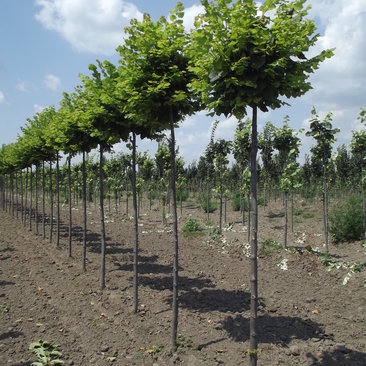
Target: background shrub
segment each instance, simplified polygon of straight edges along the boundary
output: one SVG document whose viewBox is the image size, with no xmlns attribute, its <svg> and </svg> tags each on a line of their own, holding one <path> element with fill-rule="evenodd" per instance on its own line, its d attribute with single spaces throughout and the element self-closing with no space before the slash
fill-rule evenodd
<svg viewBox="0 0 366 366">
<path fill-rule="evenodd" d="M 331 211 L 329 217 L 329 231 L 333 238 L 334 242 L 344 242 L 356 240 L 361 240 L 363 236 L 363 217 L 362 202 L 360 198 L 356 196 L 351 196 L 342 202 L 338 202 Z"/>
</svg>

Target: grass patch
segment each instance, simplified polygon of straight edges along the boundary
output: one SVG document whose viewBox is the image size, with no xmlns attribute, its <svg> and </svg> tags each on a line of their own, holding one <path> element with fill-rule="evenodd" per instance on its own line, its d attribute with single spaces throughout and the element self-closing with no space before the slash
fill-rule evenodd
<svg viewBox="0 0 366 366">
<path fill-rule="evenodd" d="M 282 248 L 282 244 L 272 239 L 266 239 L 261 245 L 259 249 L 259 255 L 263 256 L 271 254 L 271 253 L 280 251 Z"/>
<path fill-rule="evenodd" d="M 197 219 L 193 218 L 189 218 L 188 220 L 183 227 L 182 231 L 185 236 L 200 236 L 204 234 L 203 228 L 201 226 Z"/>
<path fill-rule="evenodd" d="M 306 211 L 304 212 L 303 212 L 302 216 L 304 219 L 308 219 L 313 218 L 315 217 L 315 213 L 310 211 Z"/>
</svg>

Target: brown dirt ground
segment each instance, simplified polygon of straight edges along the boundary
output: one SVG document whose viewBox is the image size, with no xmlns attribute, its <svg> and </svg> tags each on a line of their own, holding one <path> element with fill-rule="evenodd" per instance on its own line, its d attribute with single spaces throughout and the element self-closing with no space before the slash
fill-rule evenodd
<svg viewBox="0 0 366 366">
<path fill-rule="evenodd" d="M 245 255 L 246 232 L 242 227 L 239 213 L 228 210 L 226 228 L 221 239 L 209 234 L 208 228 L 201 237 L 187 237 L 180 235 L 179 349 L 173 356 L 170 352 L 172 265 L 172 253 L 173 241 L 170 224 L 163 226 L 160 220 L 161 213 L 157 206 L 150 211 L 147 204 L 143 207 L 140 222 L 140 277 L 139 288 L 140 304 L 137 316 L 132 311 L 132 275 L 133 221 L 122 214 L 107 212 L 107 286 L 102 292 L 99 288 L 100 241 L 98 215 L 92 206 L 88 211 L 88 260 L 86 273 L 81 271 L 81 208 L 73 210 L 74 225 L 73 257 L 67 258 L 67 218 L 65 205 L 62 214 L 61 248 L 22 226 L 20 219 L 0 210 L 0 346 L 0 365 L 26 366 L 36 359 L 28 349 L 30 343 L 39 339 L 53 341 L 63 353 L 66 365 L 190 365 L 248 365 L 249 331 L 249 260 Z M 360 365 L 366 366 L 366 269 L 353 274 L 346 285 L 341 284 L 348 270 L 342 269 L 328 271 L 316 255 L 306 251 L 302 253 L 284 250 L 259 257 L 259 365 Z M 304 211 L 312 212 L 311 217 L 296 216 L 294 233 L 289 235 L 289 243 L 296 246 L 323 247 L 321 207 L 303 205 Z M 259 242 L 269 238 L 282 242 L 284 217 L 278 217 L 281 210 L 280 202 L 274 202 L 266 209 L 260 207 L 259 230 Z M 339 261 L 366 263 L 366 250 L 360 242 L 329 246 L 331 254 Z M 180 227 L 191 217 L 198 218 L 203 227 L 206 220 L 203 212 L 192 204 L 185 203 Z M 278 265 L 283 259 L 287 260 L 287 270 L 280 269 Z M 211 215 L 213 222 L 218 223 L 218 211 Z"/>
</svg>

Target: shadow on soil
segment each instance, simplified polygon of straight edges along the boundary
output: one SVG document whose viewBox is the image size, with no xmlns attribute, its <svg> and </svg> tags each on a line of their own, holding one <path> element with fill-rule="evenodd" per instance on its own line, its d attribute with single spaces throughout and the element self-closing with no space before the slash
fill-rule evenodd
<svg viewBox="0 0 366 366">
<path fill-rule="evenodd" d="M 0 286 L 14 285 L 15 283 L 11 281 L 7 281 L 1 280 L 0 282 Z"/>
<path fill-rule="evenodd" d="M 17 338 L 21 336 L 23 336 L 23 334 L 22 332 L 14 331 L 10 331 L 8 332 L 7 332 L 0 334 L 0 339 L 1 341 L 6 339 L 9 338 Z"/>
<path fill-rule="evenodd" d="M 322 326 L 310 320 L 304 320 L 298 317 L 290 317 L 282 316 L 274 317 L 266 315 L 258 317 L 258 325 L 259 343 L 287 344 L 294 339 L 306 340 L 315 337 L 320 333 L 324 332 Z M 243 342 L 249 340 L 249 325 L 250 319 L 237 315 L 236 317 L 228 316 L 223 322 L 223 329 L 228 333 L 229 337 L 238 342 Z"/>
<path fill-rule="evenodd" d="M 342 352 L 337 350 L 331 352 L 327 351 L 322 353 L 322 357 L 317 357 L 310 353 L 307 353 L 307 357 L 312 361 L 311 366 L 362 366 L 366 365 L 366 353 L 364 353 L 345 348 Z"/>
</svg>

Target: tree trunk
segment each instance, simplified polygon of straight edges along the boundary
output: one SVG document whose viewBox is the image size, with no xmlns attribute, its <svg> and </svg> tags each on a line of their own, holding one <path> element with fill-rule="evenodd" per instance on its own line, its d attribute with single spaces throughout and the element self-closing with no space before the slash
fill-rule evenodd
<svg viewBox="0 0 366 366">
<path fill-rule="evenodd" d="M 53 180 L 52 173 L 52 161 L 50 161 L 49 169 L 50 169 L 49 173 L 50 185 L 49 189 L 51 190 L 49 192 L 50 196 L 50 226 L 49 237 L 49 241 L 52 242 L 53 230 L 53 185 L 52 178 Z"/>
<path fill-rule="evenodd" d="M 324 226 L 325 244 L 325 248 L 327 254 L 329 252 L 328 241 L 328 200 L 327 183 L 326 164 L 326 160 L 324 155 L 323 160 L 323 214 Z"/>
<path fill-rule="evenodd" d="M 59 247 L 60 237 L 60 181 L 59 159 L 59 154 L 57 151 L 56 158 L 56 198 L 57 202 L 56 204 L 57 216 L 57 220 L 56 239 L 56 247 Z"/>
<path fill-rule="evenodd" d="M 136 179 L 136 134 L 132 133 L 133 138 L 132 145 L 132 190 L 133 198 L 134 220 L 134 229 L 135 243 L 133 252 L 134 256 L 133 271 L 133 291 L 134 295 L 133 306 L 134 313 L 137 313 L 138 309 L 138 253 L 139 249 L 138 226 L 138 211 L 137 202 Z"/>
<path fill-rule="evenodd" d="M 210 210 L 209 208 L 210 204 L 210 200 L 209 183 L 209 170 L 207 167 L 207 188 L 206 186 L 207 194 L 207 201 L 206 203 L 207 207 L 206 205 L 207 215 L 207 221 L 209 221 L 210 217 Z"/>
<path fill-rule="evenodd" d="M 32 207 L 33 201 L 32 203 L 33 197 L 33 185 L 32 180 L 33 176 L 32 171 L 32 164 L 30 167 L 30 199 L 29 216 L 29 231 L 32 231 Z"/>
<path fill-rule="evenodd" d="M 87 226 L 87 204 L 86 177 L 86 155 L 85 151 L 83 151 L 82 158 L 82 185 L 83 207 L 83 234 L 82 255 L 82 268 L 85 273 L 86 270 L 86 248 Z"/>
<path fill-rule="evenodd" d="M 24 214 L 24 218 L 23 222 L 24 228 L 26 225 L 27 210 L 28 202 L 28 183 L 29 169 L 27 166 L 26 170 L 25 185 L 25 197 Z"/>
<path fill-rule="evenodd" d="M 11 182 L 10 184 L 11 188 L 10 193 L 10 198 L 11 204 L 10 206 L 11 210 L 11 214 L 13 218 L 14 216 L 14 177 L 13 173 L 10 173 L 10 178 Z"/>
<path fill-rule="evenodd" d="M 257 262 L 258 240 L 258 218 L 257 195 L 257 152 L 258 148 L 257 133 L 257 107 L 253 107 L 252 128 L 251 164 L 251 184 L 253 217 L 252 230 L 251 253 L 251 262 L 250 285 L 251 294 L 250 307 L 250 348 L 249 352 L 250 360 L 250 366 L 257 366 L 258 346 L 257 321 L 258 293 L 258 266 Z"/>
<path fill-rule="evenodd" d="M 43 239 L 47 238 L 46 237 L 45 226 L 45 163 L 43 159 L 42 164 L 42 221 Z"/>
<path fill-rule="evenodd" d="M 35 170 L 35 232 L 37 236 L 39 234 L 38 219 L 39 214 L 38 213 L 38 208 L 39 210 L 38 203 L 39 195 L 38 188 L 39 170 L 39 166 L 37 161 L 35 168 L 36 172 Z"/>
<path fill-rule="evenodd" d="M 16 217 L 18 220 L 19 216 L 19 202 L 18 193 L 19 195 L 18 188 L 18 173 L 16 170 L 15 177 L 15 187 L 16 203 Z"/>
<path fill-rule="evenodd" d="M 103 144 L 100 144 L 100 160 L 99 169 L 100 191 L 100 205 L 101 239 L 101 266 L 100 283 L 101 289 L 105 289 L 105 266 L 106 246 L 105 223 L 104 220 L 104 180 L 103 165 L 104 161 L 103 154 L 103 148 L 104 150 Z"/>
<path fill-rule="evenodd" d="M 284 249 L 287 249 L 288 230 L 288 194 L 285 190 L 284 195 L 284 210 L 285 216 L 284 233 L 284 243 L 283 245 Z"/>
<path fill-rule="evenodd" d="M 219 216 L 219 234 L 222 235 L 222 221 L 223 211 L 222 213 L 223 197 L 222 180 L 222 173 L 220 169 L 219 183 L 220 185 L 220 195 L 219 202 L 220 200 Z M 221 170 L 221 167 L 220 168 Z"/>
<path fill-rule="evenodd" d="M 292 189 L 291 191 L 291 231 L 293 234 L 294 230 L 294 194 Z"/>
<path fill-rule="evenodd" d="M 171 106 L 170 109 L 170 128 L 171 132 L 170 151 L 171 175 L 171 185 L 173 205 L 172 207 L 173 211 L 173 233 L 174 237 L 173 252 L 173 283 L 172 306 L 172 330 L 171 337 L 172 347 L 172 351 L 175 352 L 177 348 L 177 339 L 178 317 L 178 279 L 179 281 L 178 272 L 178 224 L 176 192 L 176 178 L 175 155 L 175 137 L 173 115 L 173 111 Z"/>
<path fill-rule="evenodd" d="M 23 182 L 23 173 L 21 169 L 20 174 L 20 183 L 21 199 L 21 222 L 25 221 L 24 220 L 24 199 Z"/>
<path fill-rule="evenodd" d="M 69 221 L 68 250 L 68 256 L 71 257 L 72 255 L 72 199 L 71 180 L 71 156 L 70 154 L 67 160 L 68 160 L 68 199 L 69 217 Z"/>
<path fill-rule="evenodd" d="M 247 228 L 248 234 L 248 243 L 251 242 L 251 217 L 250 206 L 251 208 L 250 199 L 250 193 L 248 190 L 247 195 L 248 212 L 248 224 Z"/>
</svg>

